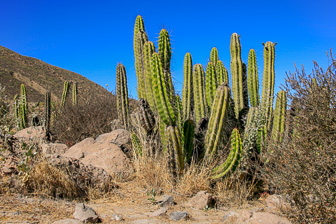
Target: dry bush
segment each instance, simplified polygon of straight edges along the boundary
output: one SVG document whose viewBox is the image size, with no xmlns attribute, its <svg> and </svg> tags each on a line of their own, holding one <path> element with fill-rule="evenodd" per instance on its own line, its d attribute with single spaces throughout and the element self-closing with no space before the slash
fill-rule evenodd
<svg viewBox="0 0 336 224">
<path fill-rule="evenodd" d="M 336 194 L 336 112 L 336 61 L 331 57 L 332 63 L 325 71 L 321 68 L 316 63 L 312 74 L 307 76 L 303 68 L 301 72 L 297 69 L 294 74 L 288 73 L 284 89 L 286 90 L 290 105 L 290 112 L 286 122 L 287 132 L 282 143 L 272 142 L 268 143 L 267 156 L 268 161 L 262 169 L 262 173 L 277 193 L 287 195 L 292 199 L 293 207 L 291 214 L 293 220 L 303 223 L 336 223 L 336 202 L 335 198 Z"/>
<path fill-rule="evenodd" d="M 52 127 L 51 131 L 55 138 L 60 141 L 70 146 L 81 141 L 86 138 L 91 137 L 95 138 L 101 134 L 111 131 L 110 121 L 117 119 L 117 107 L 116 98 L 112 94 L 108 94 L 104 96 L 106 97 L 101 97 L 84 102 L 74 106 L 69 103 L 57 113 L 57 115 Z"/>
</svg>

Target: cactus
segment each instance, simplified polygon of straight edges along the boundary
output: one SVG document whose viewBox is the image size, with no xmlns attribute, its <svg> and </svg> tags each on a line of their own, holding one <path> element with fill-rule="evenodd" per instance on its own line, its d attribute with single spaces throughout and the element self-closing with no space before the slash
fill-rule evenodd
<svg viewBox="0 0 336 224">
<path fill-rule="evenodd" d="M 241 57 L 241 47 L 239 37 L 241 36 L 237 35 L 239 34 L 233 33 L 231 37 L 230 47 L 231 59 L 231 66 L 232 82 L 233 100 L 234 98 L 235 111 L 236 119 L 240 119 L 242 111 L 244 108 L 244 99 L 243 72 L 243 65 Z"/>
<path fill-rule="evenodd" d="M 125 66 L 119 63 L 117 66 L 116 73 L 116 84 L 117 82 L 116 89 L 117 103 L 118 117 L 125 129 L 128 129 L 129 125 L 129 110 L 128 95 L 127 80 L 126 75 L 126 71 Z"/>
<path fill-rule="evenodd" d="M 251 107 L 257 107 L 259 104 L 259 88 L 258 73 L 257 66 L 256 55 L 254 49 L 252 49 L 249 51 L 248 62 L 248 79 L 247 84 L 248 82 L 248 88 L 249 96 Z"/>
<path fill-rule="evenodd" d="M 168 126 L 166 129 L 167 142 L 168 156 L 168 162 L 170 171 L 173 175 L 175 178 L 177 173 L 181 173 L 184 169 L 184 159 L 182 149 L 181 140 L 181 136 L 179 131 L 177 127 L 172 126 Z"/>
<path fill-rule="evenodd" d="M 193 111 L 194 104 L 193 99 L 193 81 L 192 70 L 193 68 L 191 54 L 187 52 L 184 58 L 184 80 L 183 87 L 182 100 L 183 116 L 183 120 L 186 120 L 191 118 Z"/>
<path fill-rule="evenodd" d="M 175 102 L 176 109 L 177 115 L 177 126 L 178 126 L 180 131 L 182 131 L 183 125 L 183 112 L 182 103 L 181 99 L 179 95 L 176 95 Z"/>
<path fill-rule="evenodd" d="M 213 47 L 210 53 L 210 61 L 214 66 L 215 68 L 218 61 L 219 60 L 218 51 L 216 47 Z"/>
<path fill-rule="evenodd" d="M 216 75 L 217 87 L 223 83 L 223 82 L 227 82 L 225 83 L 229 84 L 228 72 L 226 68 L 224 66 L 223 62 L 219 60 L 216 65 Z"/>
<path fill-rule="evenodd" d="M 206 73 L 206 94 L 207 104 L 208 108 L 211 108 L 212 102 L 214 97 L 216 93 L 217 85 L 216 80 L 215 67 L 213 63 L 209 62 L 207 66 Z"/>
<path fill-rule="evenodd" d="M 132 147 L 134 151 L 136 157 L 139 158 L 137 157 L 142 156 L 142 146 L 139 139 L 135 133 L 132 133 L 131 135 Z"/>
<path fill-rule="evenodd" d="M 183 151 L 185 156 L 185 160 L 187 164 L 190 164 L 193 154 L 194 145 L 195 129 L 195 124 L 193 120 L 186 120 L 183 125 Z"/>
<path fill-rule="evenodd" d="M 230 171 L 234 171 L 238 165 L 241 157 L 242 149 L 242 145 L 241 138 L 239 132 L 239 130 L 235 128 L 232 132 L 231 139 L 231 147 L 230 152 L 227 158 L 223 164 L 217 167 L 213 170 L 213 174 L 212 179 L 216 179 L 220 178 L 224 176 Z"/>
<path fill-rule="evenodd" d="M 27 97 L 25 85 L 23 84 L 21 84 L 21 95 L 20 112 L 20 128 L 23 129 L 27 127 L 28 109 Z"/>
<path fill-rule="evenodd" d="M 16 94 L 14 97 L 13 102 L 14 100 L 14 116 L 16 123 L 16 125 L 19 129 L 20 125 L 20 104 L 18 99 L 18 95 Z"/>
<path fill-rule="evenodd" d="M 287 104 L 287 101 L 286 92 L 282 90 L 281 91 L 280 90 L 276 99 L 276 104 L 274 112 L 273 125 L 272 130 L 272 134 L 274 141 L 276 141 L 281 142 L 284 131 L 285 125 L 285 116 Z"/>
<path fill-rule="evenodd" d="M 145 99 L 140 99 L 139 114 L 139 120 L 142 127 L 146 132 L 148 134 L 150 134 L 154 128 L 155 124 L 155 118 L 153 113 L 148 103 Z"/>
<path fill-rule="evenodd" d="M 152 72 L 153 76 L 152 81 L 153 89 L 154 91 L 155 101 L 160 117 L 164 123 L 168 126 L 174 126 L 176 123 L 176 112 L 174 106 L 174 102 L 173 102 L 175 99 L 172 100 L 170 97 L 171 93 L 168 92 L 171 90 L 168 83 L 166 82 L 164 74 L 162 70 L 162 64 L 158 54 L 157 53 L 153 53 L 152 58 Z"/>
<path fill-rule="evenodd" d="M 211 108 L 211 115 L 209 121 L 208 128 L 205 139 L 205 148 L 206 146 L 205 156 L 209 161 L 212 156 L 216 153 L 220 143 L 222 142 L 222 132 L 227 119 L 230 95 L 230 88 L 223 82 L 217 89 L 214 101 Z"/>
<path fill-rule="evenodd" d="M 154 94 L 152 86 L 152 79 L 151 60 L 152 55 L 155 51 L 155 47 L 152 41 L 147 41 L 144 46 L 144 53 L 145 73 L 145 79 L 146 99 L 148 102 L 150 106 L 153 111 L 156 111 L 156 108 Z"/>
<path fill-rule="evenodd" d="M 76 82 L 75 81 L 72 85 L 72 103 L 74 106 L 77 105 L 77 101 L 78 89 L 78 83 Z"/>
<path fill-rule="evenodd" d="M 204 72 L 203 68 L 201 64 L 195 64 L 193 70 L 193 84 L 194 102 L 194 106 L 195 122 L 198 123 L 203 117 L 207 117 L 208 112 L 207 107 L 207 105 L 205 93 Z"/>
<path fill-rule="evenodd" d="M 61 101 L 61 107 L 64 107 L 65 105 L 68 94 L 69 89 L 70 85 L 71 84 L 67 81 L 65 81 L 64 84 L 62 96 Z"/>
<path fill-rule="evenodd" d="M 261 102 L 262 104 L 265 109 L 266 117 L 266 126 L 267 130 L 270 130 L 271 120 L 272 111 L 273 105 L 274 85 L 275 73 L 274 67 L 275 55 L 275 47 L 276 43 L 274 44 L 271 42 L 267 42 L 264 44 L 264 61 L 263 82 L 262 97 Z"/>
<path fill-rule="evenodd" d="M 47 91 L 45 95 L 45 137 L 47 141 L 50 141 L 50 127 L 51 111 L 51 95 L 50 91 Z"/>
</svg>

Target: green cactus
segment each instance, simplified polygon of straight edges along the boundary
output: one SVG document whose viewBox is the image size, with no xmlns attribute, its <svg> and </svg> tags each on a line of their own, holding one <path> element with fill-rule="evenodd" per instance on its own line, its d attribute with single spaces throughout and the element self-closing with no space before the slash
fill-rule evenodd
<svg viewBox="0 0 336 224">
<path fill-rule="evenodd" d="M 168 163 L 170 172 L 172 173 L 174 177 L 176 177 L 178 173 L 179 175 L 184 169 L 184 158 L 182 148 L 181 140 L 181 136 L 179 131 L 177 127 L 172 126 L 168 126 L 166 129 L 167 144 L 168 156 Z"/>
<path fill-rule="evenodd" d="M 211 113 L 205 138 L 205 156 L 209 161 L 213 155 L 217 152 L 219 145 L 222 141 L 224 127 L 228 116 L 228 112 L 230 95 L 230 88 L 223 82 L 217 89 L 214 101 L 211 108 Z"/>
<path fill-rule="evenodd" d="M 231 63 L 232 85 L 232 89 L 235 108 L 235 111 L 236 119 L 240 119 L 242 111 L 245 109 L 244 100 L 244 89 L 243 78 L 244 80 L 243 73 L 243 65 L 241 57 L 241 47 L 239 37 L 240 37 L 237 33 L 233 33 L 231 37 L 230 47 L 231 59 Z"/>
<path fill-rule="evenodd" d="M 77 105 L 77 101 L 78 89 L 78 83 L 76 82 L 75 81 L 72 85 L 72 103 L 74 106 Z"/>
<path fill-rule="evenodd" d="M 262 97 L 261 101 L 262 105 L 265 109 L 266 117 L 266 129 L 270 131 L 273 103 L 274 87 L 275 71 L 274 67 L 275 55 L 275 47 L 276 43 L 273 44 L 272 42 L 267 42 L 264 44 L 264 61 L 263 82 Z"/>
<path fill-rule="evenodd" d="M 169 96 L 173 93 L 168 92 L 171 90 L 171 89 L 166 81 L 164 74 L 162 70 L 162 64 L 158 54 L 157 53 L 153 53 L 152 58 L 152 72 L 153 76 L 152 81 L 153 89 L 154 91 L 155 101 L 159 115 L 162 121 L 168 126 L 174 126 L 176 123 L 176 112 L 174 106 L 174 102 L 172 102 L 176 99 L 171 100 L 173 99 Z"/>
<path fill-rule="evenodd" d="M 21 95 L 20 112 L 20 128 L 23 129 L 27 127 L 28 111 L 28 102 L 27 98 L 26 89 L 24 84 L 21 84 Z"/>
<path fill-rule="evenodd" d="M 144 99 L 140 99 L 139 106 L 139 123 L 140 123 L 142 128 L 144 129 L 148 136 L 153 130 L 155 125 L 155 119 L 154 114 L 151 109 L 148 102 Z"/>
<path fill-rule="evenodd" d="M 203 68 L 201 64 L 195 64 L 193 70 L 193 84 L 194 102 L 194 106 L 195 122 L 198 123 L 202 117 L 207 117 L 208 114 L 207 105 L 205 93 L 205 77 Z"/>
<path fill-rule="evenodd" d="M 183 125 L 183 151 L 185 156 L 185 160 L 187 164 L 191 164 L 190 163 L 192 159 L 194 147 L 195 129 L 195 122 L 192 120 L 186 120 Z"/>
<path fill-rule="evenodd" d="M 20 104 L 18 99 L 18 95 L 16 94 L 14 97 L 13 102 L 14 100 L 14 116 L 16 124 L 16 125 L 19 129 L 20 125 Z"/>
<path fill-rule="evenodd" d="M 207 66 L 206 73 L 206 94 L 207 104 L 208 108 L 211 108 L 212 102 L 214 97 L 216 93 L 217 86 L 215 70 L 215 67 L 213 63 L 209 62 Z"/>
<path fill-rule="evenodd" d="M 216 75 L 217 87 L 223 83 L 223 82 L 227 82 L 225 83 L 229 84 L 228 72 L 226 68 L 224 66 L 223 62 L 219 60 L 216 65 Z"/>
<path fill-rule="evenodd" d="M 47 91 L 45 95 L 45 137 L 47 141 L 50 141 L 50 127 L 51 111 L 51 95 L 50 91 Z"/>
<path fill-rule="evenodd" d="M 242 149 L 242 145 L 241 138 L 239 132 L 239 130 L 235 128 L 232 132 L 231 139 L 231 147 L 230 152 L 227 158 L 223 164 L 217 167 L 213 170 L 213 174 L 212 179 L 217 179 L 222 177 L 226 175 L 230 171 L 234 171 L 238 165 L 241 157 Z"/>
<path fill-rule="evenodd" d="M 127 80 L 126 75 L 126 71 L 125 66 L 119 63 L 117 66 L 116 73 L 116 89 L 117 103 L 118 117 L 122 125 L 123 125 L 125 129 L 128 129 L 129 125 L 129 110 L 128 95 Z"/>
<path fill-rule="evenodd" d="M 251 107 L 257 107 L 259 104 L 259 88 L 258 71 L 257 66 L 256 55 L 254 49 L 252 49 L 249 51 L 248 62 L 248 82 L 247 80 L 248 86 L 248 90 Z"/>
<path fill-rule="evenodd" d="M 280 90 L 276 99 L 276 104 L 274 112 L 273 124 L 272 129 L 272 134 L 274 141 L 276 141 L 281 142 L 283 135 L 285 127 L 285 116 L 286 112 L 287 102 L 286 92 L 282 90 L 281 91 Z"/>
<path fill-rule="evenodd" d="M 134 153 L 137 158 L 142 156 L 142 150 L 143 152 L 142 146 L 139 139 L 135 133 L 132 133 L 131 135 L 132 147 L 134 151 Z"/>
<path fill-rule="evenodd" d="M 64 107 L 65 105 L 69 90 L 70 84 L 68 81 L 65 81 L 64 84 L 62 96 L 61 101 L 61 107 Z"/>
<path fill-rule="evenodd" d="M 181 99 L 179 95 L 176 95 L 175 105 L 177 114 L 177 126 L 178 126 L 180 131 L 182 131 L 183 125 L 183 112 L 182 103 Z"/>
<path fill-rule="evenodd" d="M 192 58 L 190 53 L 186 53 L 185 57 L 184 58 L 184 78 L 183 87 L 182 100 L 183 116 L 183 120 L 186 120 L 191 118 L 193 111 L 194 104 L 193 99 L 194 95 L 193 94 L 193 80 L 192 71 L 193 67 L 192 62 Z"/>
<path fill-rule="evenodd" d="M 213 47 L 210 53 L 210 61 L 214 66 L 215 68 L 218 61 L 219 60 L 218 51 L 216 47 Z"/>
<path fill-rule="evenodd" d="M 152 55 L 155 51 L 155 47 L 152 41 L 147 41 L 144 46 L 144 53 L 145 73 L 145 79 L 146 99 L 148 102 L 150 106 L 153 111 L 156 111 L 156 108 L 154 94 L 152 86 L 152 78 L 151 61 Z"/>
</svg>

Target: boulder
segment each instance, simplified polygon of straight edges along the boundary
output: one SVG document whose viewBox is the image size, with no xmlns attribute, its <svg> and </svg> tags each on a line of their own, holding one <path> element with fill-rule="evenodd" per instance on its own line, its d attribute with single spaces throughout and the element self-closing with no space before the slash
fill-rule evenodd
<svg viewBox="0 0 336 224">
<path fill-rule="evenodd" d="M 45 134 L 44 130 L 42 126 L 38 126 L 34 127 L 29 127 L 25 129 L 23 129 L 17 132 L 14 136 L 15 137 L 18 139 L 21 139 L 25 141 L 30 140 L 39 140 L 44 138 Z"/>
<path fill-rule="evenodd" d="M 67 151 L 68 147 L 67 145 L 59 143 L 45 143 L 41 144 L 42 153 L 47 154 L 63 154 Z"/>
<path fill-rule="evenodd" d="M 284 199 L 281 195 L 277 195 L 273 194 L 275 195 L 269 195 L 265 200 L 266 205 L 268 210 L 280 209 L 281 210 L 289 209 L 290 208 L 290 204 L 284 200 Z"/>
<path fill-rule="evenodd" d="M 166 208 L 168 207 L 163 207 L 155 211 L 151 214 L 152 217 L 156 217 L 165 215 L 166 214 L 168 209 Z"/>
<path fill-rule="evenodd" d="M 175 211 L 177 212 L 173 212 L 169 215 L 170 219 L 174 220 L 175 221 L 186 220 L 190 218 L 188 213 L 183 211 Z"/>
<path fill-rule="evenodd" d="M 216 202 L 212 195 L 208 193 L 205 191 L 200 191 L 185 204 L 187 206 L 189 206 L 198 209 L 208 208 L 212 208 L 214 207 Z"/>
<path fill-rule="evenodd" d="M 175 204 L 174 201 L 173 197 L 170 195 L 163 195 L 158 201 L 158 205 L 161 207 L 166 207 L 173 206 Z"/>
<path fill-rule="evenodd" d="M 100 220 L 99 216 L 96 213 L 93 209 L 84 205 L 84 203 L 78 203 L 76 206 L 74 214 L 73 213 L 74 218 L 82 222 L 87 223 L 98 223 Z"/>
<path fill-rule="evenodd" d="M 255 214 L 254 212 L 252 218 L 247 221 L 246 223 L 251 224 L 291 224 L 291 222 L 287 219 L 274 214 L 263 212 L 256 212 Z"/>
</svg>

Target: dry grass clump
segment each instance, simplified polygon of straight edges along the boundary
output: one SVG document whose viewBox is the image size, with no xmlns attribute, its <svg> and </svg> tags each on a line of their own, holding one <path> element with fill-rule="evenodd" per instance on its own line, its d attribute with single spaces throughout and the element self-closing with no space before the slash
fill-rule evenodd
<svg viewBox="0 0 336 224">
<path fill-rule="evenodd" d="M 80 196 L 80 192 L 76 185 L 76 183 L 72 180 L 62 171 L 52 166 L 46 161 L 42 161 L 35 166 L 33 168 L 30 172 L 26 177 L 24 181 L 28 191 L 36 194 L 62 198 L 74 199 Z"/>
</svg>

